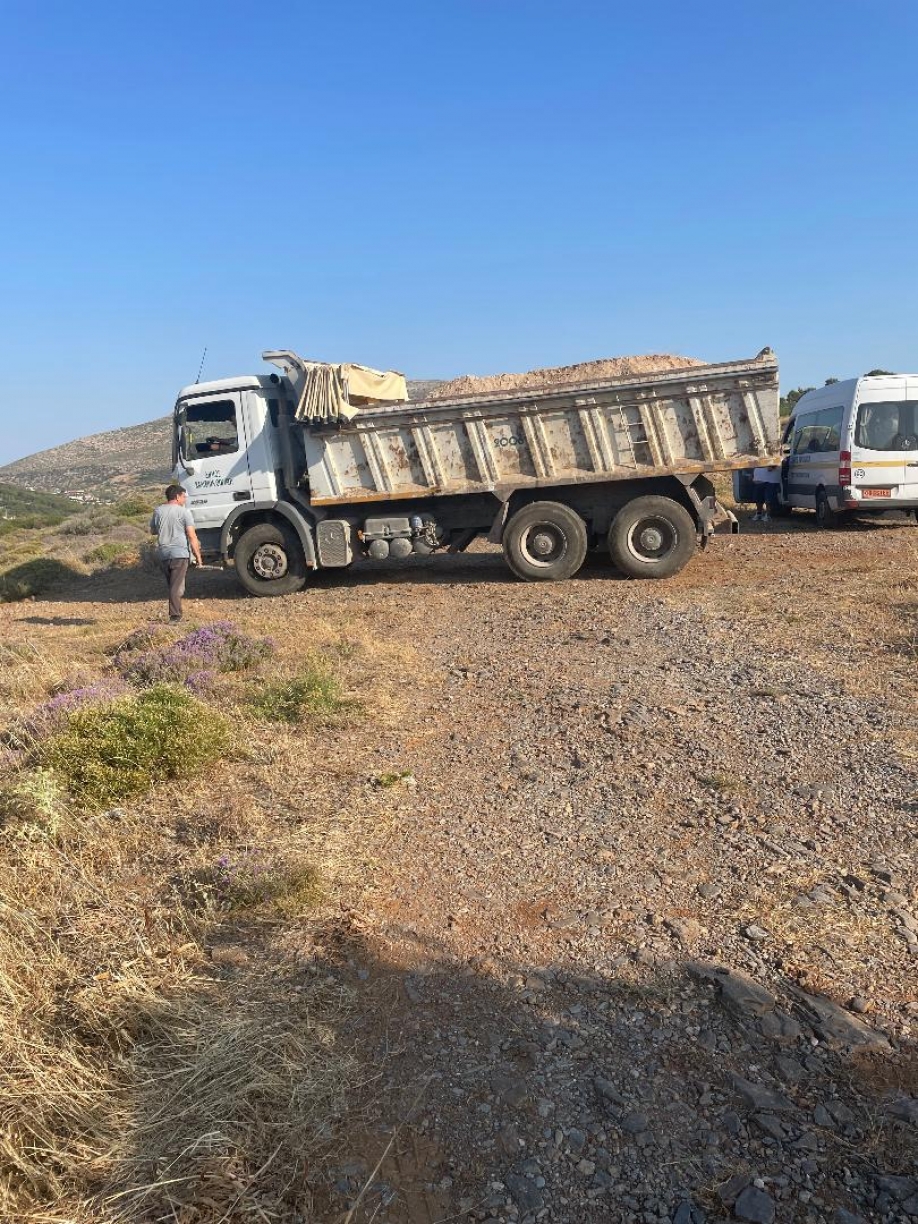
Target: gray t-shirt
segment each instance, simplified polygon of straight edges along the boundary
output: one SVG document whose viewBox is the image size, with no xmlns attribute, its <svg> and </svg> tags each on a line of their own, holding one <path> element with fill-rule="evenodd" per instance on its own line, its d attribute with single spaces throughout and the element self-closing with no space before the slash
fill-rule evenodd
<svg viewBox="0 0 918 1224">
<path fill-rule="evenodd" d="M 158 537 L 158 551 L 161 560 L 188 559 L 191 555 L 186 531 L 187 527 L 194 527 L 194 520 L 190 510 L 177 504 L 166 503 L 156 508 L 151 519 L 150 531 Z"/>
</svg>

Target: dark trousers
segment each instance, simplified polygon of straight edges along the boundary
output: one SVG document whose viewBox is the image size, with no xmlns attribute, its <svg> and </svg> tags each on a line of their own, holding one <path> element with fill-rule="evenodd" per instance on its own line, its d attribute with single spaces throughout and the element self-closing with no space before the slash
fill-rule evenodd
<svg viewBox="0 0 918 1224">
<path fill-rule="evenodd" d="M 168 588 L 169 615 L 171 619 L 179 619 L 182 615 L 182 600 L 185 589 L 185 583 L 189 562 L 188 558 L 170 559 L 162 561 L 162 568 Z"/>
</svg>

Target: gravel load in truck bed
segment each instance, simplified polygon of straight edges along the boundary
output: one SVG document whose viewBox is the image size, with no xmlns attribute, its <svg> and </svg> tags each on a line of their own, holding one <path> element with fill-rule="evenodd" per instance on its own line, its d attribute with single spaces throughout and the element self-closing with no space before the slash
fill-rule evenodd
<svg viewBox="0 0 918 1224">
<path fill-rule="evenodd" d="M 448 399 L 470 394 L 568 385 L 595 380 L 643 375 L 655 372 L 681 369 L 707 364 L 699 359 L 669 354 L 648 354 L 598 359 L 572 365 L 536 369 L 523 373 L 502 373 L 491 375 L 463 375 L 439 385 L 429 396 L 432 400 Z"/>
</svg>

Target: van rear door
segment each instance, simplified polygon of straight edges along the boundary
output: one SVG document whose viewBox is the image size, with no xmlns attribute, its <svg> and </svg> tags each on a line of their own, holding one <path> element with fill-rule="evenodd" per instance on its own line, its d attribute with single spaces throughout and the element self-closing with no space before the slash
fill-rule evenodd
<svg viewBox="0 0 918 1224">
<path fill-rule="evenodd" d="M 881 386 L 864 385 L 860 390 L 856 407 L 852 448 L 852 484 L 860 493 L 860 500 L 879 505 L 886 503 L 892 509 L 900 502 L 910 504 L 918 501 L 918 380 L 911 384 L 904 380 L 884 379 Z"/>
</svg>

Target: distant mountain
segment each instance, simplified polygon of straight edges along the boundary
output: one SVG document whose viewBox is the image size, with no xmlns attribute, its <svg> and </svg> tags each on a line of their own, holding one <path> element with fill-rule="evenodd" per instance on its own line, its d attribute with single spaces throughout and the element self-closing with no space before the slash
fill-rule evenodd
<svg viewBox="0 0 918 1224">
<path fill-rule="evenodd" d="M 136 487 L 162 483 L 169 475 L 171 463 L 171 441 L 170 418 L 164 417 L 151 422 L 88 436 L 32 455 L 0 468 L 0 481 L 50 492 L 80 494 L 91 497 L 110 496 Z"/>
<path fill-rule="evenodd" d="M 161 485 L 168 479 L 171 468 L 171 417 L 163 417 L 147 423 L 92 435 L 31 455 L 0 468 L 0 481 L 46 492 L 74 494 L 91 499 L 119 496 L 133 489 Z M 439 384 L 440 380 L 417 380 L 407 382 L 411 400 L 422 400 Z"/>
</svg>

